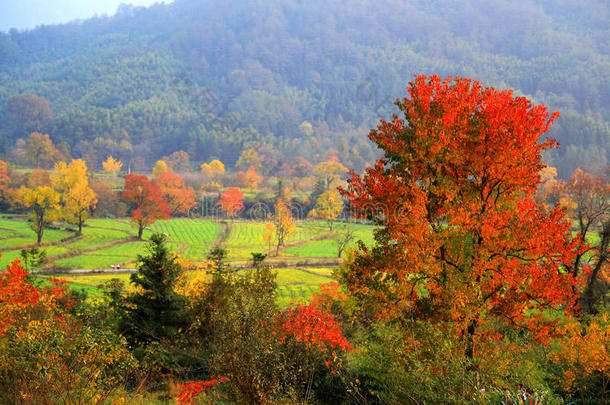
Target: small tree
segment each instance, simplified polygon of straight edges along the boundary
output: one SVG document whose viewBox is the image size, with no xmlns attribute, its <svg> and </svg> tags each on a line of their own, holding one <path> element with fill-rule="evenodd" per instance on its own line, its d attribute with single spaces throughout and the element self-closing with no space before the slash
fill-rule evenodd
<svg viewBox="0 0 610 405">
<path fill-rule="evenodd" d="M 237 212 L 243 208 L 243 192 L 239 188 L 233 187 L 229 187 L 225 193 L 223 193 L 218 203 L 222 210 L 230 218 L 236 217 Z"/>
<path fill-rule="evenodd" d="M 338 258 L 340 258 L 342 254 L 346 249 L 350 242 L 354 240 L 355 236 L 354 231 L 350 228 L 346 226 L 344 231 L 338 234 L 333 238 L 337 246 L 337 250 Z"/>
<path fill-rule="evenodd" d="M 48 135 L 37 132 L 33 132 L 28 138 L 27 145 L 25 151 L 25 156 L 29 163 L 38 168 L 43 167 L 50 167 L 53 163 L 62 159 L 61 153 L 56 148 Z"/>
<path fill-rule="evenodd" d="M 40 268 L 46 261 L 46 251 L 35 247 L 25 248 L 20 250 L 20 256 L 23 260 L 25 270 L 28 271 Z"/>
<path fill-rule="evenodd" d="M 168 167 L 167 163 L 163 160 L 158 160 L 155 165 L 152 171 L 151 178 L 155 179 L 159 177 L 165 172 L 169 170 Z"/>
<path fill-rule="evenodd" d="M 20 203 L 27 208 L 31 208 L 32 212 L 30 216 L 30 226 L 37 236 L 37 243 L 40 244 L 42 240 L 44 229 L 50 222 L 58 218 L 60 213 L 60 196 L 53 188 L 46 186 L 42 186 L 31 189 L 22 186 L 18 194 Z"/>
<path fill-rule="evenodd" d="M 170 210 L 173 215 L 186 214 L 193 208 L 196 206 L 195 193 L 192 187 L 187 187 L 182 177 L 174 172 L 167 171 L 153 181 L 159 187 L 163 198 L 168 201 L 168 205 Z"/>
<path fill-rule="evenodd" d="M 153 223 L 158 219 L 165 219 L 169 218 L 169 209 L 166 201 L 161 196 L 161 192 L 158 186 L 150 182 L 146 176 L 142 176 L 130 174 L 126 176 L 124 190 L 121 194 L 122 199 L 134 205 L 131 218 L 134 223 L 138 226 L 138 238 L 142 240 L 143 231 L 145 227 Z"/>
<path fill-rule="evenodd" d="M 123 165 L 123 163 L 119 160 L 114 159 L 112 156 L 109 156 L 106 161 L 105 160 L 102 164 L 104 170 L 109 173 L 116 176 L 121 169 Z"/>
<path fill-rule="evenodd" d="M 157 233 L 152 235 L 147 255 L 138 255 L 138 271 L 131 275 L 131 282 L 137 290 L 125 298 L 124 314 L 119 324 L 119 329 L 133 347 L 144 347 L 151 342 L 158 342 L 164 339 L 176 337 L 180 330 L 186 326 L 185 307 L 185 298 L 175 293 L 175 287 L 183 270 L 165 244 L 165 236 Z"/>
<path fill-rule="evenodd" d="M 343 212 L 344 205 L 340 195 L 335 190 L 328 190 L 320 195 L 317 200 L 315 209 L 311 211 L 310 215 L 316 218 L 324 220 L 328 222 L 330 232 L 333 232 L 333 225 L 338 216 Z"/>
<path fill-rule="evenodd" d="M 226 270 L 230 267 L 224 262 L 229 252 L 224 248 L 219 247 L 215 247 L 207 254 L 207 259 L 213 262 L 215 267 L 213 272 L 216 274 L 221 274 Z"/>
<path fill-rule="evenodd" d="M 0 160 L 0 209 L 3 209 L 9 205 L 10 198 L 9 187 L 8 185 L 11 180 L 9 174 L 9 167 L 4 161 Z"/>
<path fill-rule="evenodd" d="M 276 256 L 279 255 L 279 250 L 281 246 L 285 246 L 288 236 L 296 230 L 296 226 L 290 211 L 281 197 L 275 204 L 275 215 L 274 219 L 276 242 Z"/>
<path fill-rule="evenodd" d="M 65 162 L 60 162 L 55 165 L 55 170 L 59 175 L 53 176 L 53 182 L 55 189 L 61 193 L 62 207 L 62 216 L 66 222 L 73 224 L 78 226 L 78 235 L 82 234 L 82 227 L 91 210 L 97 202 L 96 194 L 89 186 L 88 170 L 84 161 L 80 159 L 72 160 L 68 166 Z"/>
</svg>

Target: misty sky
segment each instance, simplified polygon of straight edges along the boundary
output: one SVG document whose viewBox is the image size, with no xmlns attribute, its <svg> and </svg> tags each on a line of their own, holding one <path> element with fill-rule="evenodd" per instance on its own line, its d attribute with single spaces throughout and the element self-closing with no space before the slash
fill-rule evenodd
<svg viewBox="0 0 610 405">
<path fill-rule="evenodd" d="M 32 28 L 44 24 L 50 24 L 65 23 L 77 19 L 84 19 L 92 16 L 96 14 L 101 15 L 113 15 L 119 5 L 123 3 L 141 6 L 147 6 L 159 2 L 169 3 L 172 0 L 0 0 L 0 31 L 7 31 L 11 28 L 25 29 Z"/>
</svg>

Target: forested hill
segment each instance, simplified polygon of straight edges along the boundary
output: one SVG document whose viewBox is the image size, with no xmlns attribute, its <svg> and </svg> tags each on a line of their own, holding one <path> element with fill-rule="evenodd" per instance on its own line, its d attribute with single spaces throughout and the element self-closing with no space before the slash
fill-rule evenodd
<svg viewBox="0 0 610 405">
<path fill-rule="evenodd" d="M 415 73 L 468 76 L 492 86 L 513 88 L 563 114 L 551 131 L 563 146 L 548 157 L 548 162 L 559 167 L 561 176 L 567 176 L 577 165 L 595 168 L 610 162 L 610 15 L 607 1 L 600 0 L 485 0 L 393 0 L 383 1 L 329 0 L 271 0 L 249 1 L 176 0 L 170 4 L 144 8 L 122 7 L 113 17 L 100 17 L 65 25 L 39 27 L 33 31 L 0 33 L 0 154 L 10 158 L 12 148 L 34 128 L 50 134 L 56 144 L 68 145 L 73 157 L 85 156 L 98 163 L 110 153 L 141 166 L 154 164 L 154 159 L 180 149 L 187 151 L 195 163 L 215 157 L 232 164 L 245 146 L 253 144 L 280 163 L 300 155 L 314 161 L 336 153 L 345 164 L 360 169 L 378 153 L 365 137 L 370 126 L 393 110 L 392 100 L 405 95 L 405 86 Z M 30 120 L 23 117 L 23 98 L 15 97 L 28 92 L 49 101 L 52 112 Z"/>
</svg>

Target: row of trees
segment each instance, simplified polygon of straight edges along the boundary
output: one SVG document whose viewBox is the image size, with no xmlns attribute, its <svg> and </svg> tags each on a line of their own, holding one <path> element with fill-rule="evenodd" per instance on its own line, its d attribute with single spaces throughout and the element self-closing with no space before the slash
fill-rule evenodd
<svg viewBox="0 0 610 405">
<path fill-rule="evenodd" d="M 6 205 L 32 209 L 31 223 L 40 244 L 44 230 L 53 220 L 61 219 L 78 227 L 77 234 L 81 235 L 83 225 L 98 201 L 98 195 L 104 212 L 117 211 L 121 203 L 116 197 L 127 203 L 131 213 L 131 217 L 138 229 L 138 237 L 141 238 L 144 228 L 159 219 L 189 214 L 197 205 L 195 192 L 174 169 L 187 167 L 188 155 L 183 152 L 158 161 L 152 171 L 151 180 L 142 175 L 128 174 L 124 180 L 123 190 L 117 195 L 103 180 L 91 178 L 86 163 L 80 159 L 73 160 L 68 164 L 62 161 L 55 163 L 53 172 L 37 169 L 30 173 L 21 188 L 9 189 L 11 182 L 8 165 L 2 161 L 1 195 Z M 333 223 L 344 210 L 343 200 L 334 189 L 340 182 L 341 174 L 346 170 L 335 157 L 310 168 L 317 179 L 317 184 L 311 195 L 313 204 L 307 216 L 328 221 L 332 233 Z M 238 187 L 230 187 L 221 193 L 221 183 L 228 180 L 222 161 L 215 160 L 201 165 L 200 191 L 210 190 L 210 184 L 216 183 L 215 189 L 218 193 L 218 205 L 228 218 L 234 218 L 244 207 L 244 194 Z M 250 165 L 246 173 L 239 171 L 234 180 L 249 190 L 256 190 L 262 179 L 256 172 L 255 166 L 261 167 L 263 160 L 256 151 L 248 149 L 243 152 L 239 162 L 239 166 Z M 290 210 L 285 207 L 291 205 L 290 187 L 284 187 L 281 179 L 277 184 L 278 192 L 275 204 L 276 218 L 282 218 L 281 212 Z M 118 174 L 124 164 L 110 155 L 103 163 L 104 170 L 118 180 Z M 277 249 L 284 245 L 285 233 L 279 219 L 276 226 L 269 233 L 277 237 Z M 30 142 L 35 145 L 40 140 L 36 133 L 31 135 Z M 52 155 L 43 154 L 45 162 Z M 286 176 L 293 174 L 286 168 Z"/>
</svg>

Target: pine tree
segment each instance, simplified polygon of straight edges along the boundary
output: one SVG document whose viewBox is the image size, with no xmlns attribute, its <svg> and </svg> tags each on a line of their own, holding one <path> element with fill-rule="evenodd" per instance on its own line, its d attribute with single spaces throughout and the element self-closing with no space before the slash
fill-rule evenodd
<svg viewBox="0 0 610 405">
<path fill-rule="evenodd" d="M 176 293 L 174 288 L 182 272 L 181 266 L 177 263 L 166 245 L 166 237 L 161 234 L 153 234 L 148 249 L 149 254 L 145 256 L 138 255 L 139 268 L 137 273 L 132 274 L 131 282 L 137 290 L 125 299 L 124 314 L 119 325 L 120 331 L 133 347 L 142 347 L 147 345 L 151 342 L 158 342 L 168 338 L 173 338 L 186 326 L 185 299 Z"/>
</svg>

